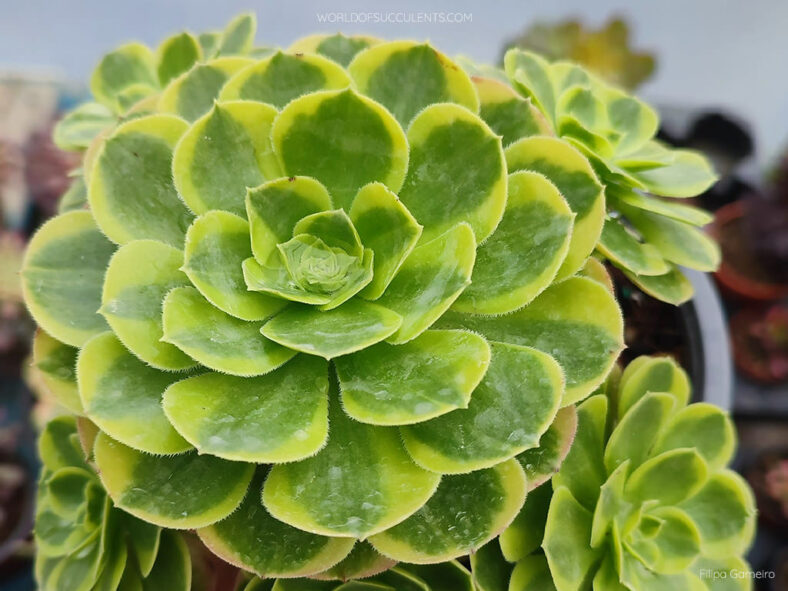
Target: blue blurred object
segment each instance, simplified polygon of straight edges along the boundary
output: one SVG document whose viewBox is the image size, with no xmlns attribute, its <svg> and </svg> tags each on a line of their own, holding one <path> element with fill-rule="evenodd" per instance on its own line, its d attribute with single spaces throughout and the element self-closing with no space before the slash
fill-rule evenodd
<svg viewBox="0 0 788 591">
<path fill-rule="evenodd" d="M 35 589 L 32 570 L 32 559 L 13 555 L 21 543 L 28 537 L 32 529 L 34 508 L 35 490 L 39 469 L 39 463 L 37 459 L 34 429 L 29 419 L 33 400 L 29 391 L 22 380 L 18 377 L 0 374 L 0 433 L 8 433 L 8 449 L 0 449 L 0 461 L 7 460 L 20 464 L 26 472 L 22 501 L 19 518 L 8 538 L 0 541 L 0 591 L 25 591 Z"/>
</svg>

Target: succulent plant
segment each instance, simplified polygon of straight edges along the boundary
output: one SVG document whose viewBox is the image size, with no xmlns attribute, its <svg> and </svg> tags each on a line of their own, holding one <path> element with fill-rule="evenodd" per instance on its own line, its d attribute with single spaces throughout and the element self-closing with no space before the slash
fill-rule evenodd
<svg viewBox="0 0 788 591">
<path fill-rule="evenodd" d="M 629 44 L 629 28 L 625 20 L 618 18 L 613 18 L 597 30 L 590 29 L 577 20 L 572 19 L 550 24 L 542 23 L 534 23 L 506 45 L 506 49 L 517 48 L 537 53 L 549 60 L 570 60 L 581 65 L 607 82 L 631 91 L 651 77 L 655 69 L 656 61 L 653 55 L 647 52 L 633 51 Z"/>
<path fill-rule="evenodd" d="M 37 550 L 35 573 L 41 589 L 75 590 L 126 589 L 191 589 L 191 557 L 184 541 L 178 532 L 163 530 L 114 507 L 92 466 L 86 460 L 82 445 L 88 443 L 91 431 L 88 427 L 78 430 L 76 418 L 63 416 L 54 419 L 47 424 L 40 436 L 39 449 L 42 465 L 37 501 L 35 530 Z"/>
<path fill-rule="evenodd" d="M 629 278 L 647 293 L 666 302 L 678 304 L 692 297 L 693 289 L 678 267 L 684 266 L 704 271 L 716 270 L 721 257 L 717 244 L 699 229 L 711 221 L 713 217 L 704 210 L 675 201 L 703 193 L 717 178 L 705 157 L 694 151 L 670 148 L 655 138 L 659 121 L 656 112 L 642 101 L 603 81 L 576 64 L 564 61 L 550 62 L 533 52 L 511 49 L 505 56 L 505 72 L 517 92 L 529 98 L 533 107 L 538 109 L 547 128 L 583 153 L 604 186 L 607 214 L 601 225 L 585 221 L 589 242 L 598 242 L 597 251 L 624 271 Z M 520 155 L 523 150 L 518 141 L 506 148 L 510 171 L 520 168 Z M 567 197 L 577 214 L 576 229 L 582 226 L 584 212 L 582 192 Z M 507 138 L 506 129 L 514 124 L 514 118 L 507 117 L 497 121 L 487 120 L 493 129 Z M 479 70 L 480 75 L 489 75 L 489 70 Z"/>
<path fill-rule="evenodd" d="M 692 392 L 686 375 L 670 358 L 640 357 L 630 363 L 619 379 L 612 379 L 602 393 L 592 396 L 578 406 L 578 426 L 576 440 L 552 482 L 532 492 L 519 516 L 500 538 L 500 548 L 491 543 L 476 560 L 482 572 L 495 570 L 511 575 L 510 589 L 521 591 L 573 590 L 616 591 L 751 589 L 749 569 L 742 556 L 752 540 L 755 526 L 755 508 L 752 493 L 742 477 L 726 467 L 736 449 L 735 430 L 728 414 L 707 403 L 688 404 Z M 516 561 L 513 572 L 505 564 Z"/>
<path fill-rule="evenodd" d="M 234 20 L 223 34 L 196 37 L 186 32 L 164 42 L 155 53 L 139 44 L 128 44 L 103 57 L 90 81 L 95 100 L 62 119 L 54 135 L 59 145 L 84 151 L 82 170 L 60 214 L 45 224 L 31 240 L 22 274 L 26 303 L 41 328 L 36 339 L 36 364 L 46 375 L 49 389 L 97 435 L 88 449 L 113 507 L 160 528 L 195 531 L 219 558 L 264 578 L 250 584 L 289 590 L 301 576 L 344 580 L 372 575 L 398 562 L 438 564 L 468 553 L 494 537 L 517 515 L 529 490 L 548 479 L 566 454 L 576 426 L 575 405 L 603 383 L 624 344 L 621 313 L 592 254 L 604 214 L 603 188 L 583 153 L 557 137 L 539 137 L 543 118 L 524 101 L 508 136 L 522 139 L 515 166 L 506 157 L 501 136 L 484 121 L 495 116 L 501 90 L 474 78 L 429 45 L 338 36 L 308 37 L 286 51 L 253 50 L 254 19 L 247 15 Z M 409 575 L 383 574 L 379 584 L 402 575 L 429 580 L 428 571 L 408 566 Z M 582 216 L 572 206 L 582 199 Z"/>
</svg>

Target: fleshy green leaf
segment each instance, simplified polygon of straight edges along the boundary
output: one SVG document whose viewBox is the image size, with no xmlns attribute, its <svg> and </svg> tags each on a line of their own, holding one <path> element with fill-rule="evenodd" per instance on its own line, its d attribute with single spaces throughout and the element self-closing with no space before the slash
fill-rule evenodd
<svg viewBox="0 0 788 591">
<path fill-rule="evenodd" d="M 624 273 L 630 281 L 631 281 L 646 293 L 658 299 L 677 306 L 686 302 L 691 299 L 694 294 L 694 289 L 691 283 L 675 265 L 670 265 L 669 270 L 666 274 L 655 276 L 638 276 L 624 269 Z"/>
<path fill-rule="evenodd" d="M 379 42 L 376 38 L 363 35 L 346 36 L 341 33 L 331 35 L 319 34 L 304 37 L 294 42 L 287 50 L 292 53 L 298 53 L 311 52 L 319 54 L 331 59 L 346 68 L 358 52 Z"/>
<path fill-rule="evenodd" d="M 526 484 L 524 472 L 516 460 L 510 460 L 490 468 L 460 475 L 444 476 L 436 492 L 421 509 L 404 521 L 370 538 L 371 543 L 383 554 L 402 561 L 420 564 L 441 562 L 472 552 L 496 536 L 512 521 L 525 500 Z"/>
<path fill-rule="evenodd" d="M 165 416 L 161 406 L 162 395 L 168 386 L 182 377 L 178 374 L 161 372 L 143 363 L 128 351 L 112 333 L 105 333 L 92 338 L 80 352 L 77 367 L 79 389 L 86 415 L 105 432 L 120 441 L 136 449 L 155 454 L 172 454 L 185 451 L 191 447 L 172 427 Z"/>
<path fill-rule="evenodd" d="M 240 57 L 220 57 L 203 63 L 199 63 L 183 74 L 171 81 L 162 93 L 157 106 L 161 112 L 174 114 L 189 121 L 195 121 L 210 110 L 224 85 L 234 74 L 255 62 L 251 59 Z"/>
<path fill-rule="evenodd" d="M 158 591 L 164 589 L 175 591 L 189 591 L 192 587 L 192 565 L 188 547 L 179 533 L 164 530 L 161 535 L 161 541 L 156 559 L 150 572 L 142 581 L 142 591 Z"/>
<path fill-rule="evenodd" d="M 285 579 L 280 578 L 273 582 L 273 586 L 268 588 L 272 591 L 335 591 L 343 586 L 337 584 L 336 582 L 320 581 L 305 578 Z M 377 586 L 365 587 L 366 583 L 358 581 L 350 581 L 348 585 L 361 584 L 361 588 L 354 588 L 351 586 L 349 591 L 393 591 L 390 587 L 384 586 Z M 256 587 L 252 587 L 251 591 L 258 591 Z M 346 589 L 341 590 L 346 591 Z"/>
<path fill-rule="evenodd" d="M 671 357 L 648 357 L 644 356 L 630 363 L 624 371 L 621 377 L 617 402 L 618 417 L 622 418 L 640 399 L 650 392 L 658 392 L 667 393 L 676 399 L 676 409 L 687 405 L 690 397 L 691 388 L 687 374 Z"/>
<path fill-rule="evenodd" d="M 362 252 L 362 246 L 359 236 L 348 215 L 343 209 L 324 211 L 306 216 L 297 222 L 293 229 L 293 235 L 306 234 L 311 235 L 321 239 L 328 247 L 339 248 L 352 256 L 359 256 Z"/>
<path fill-rule="evenodd" d="M 318 355 L 329 359 L 363 349 L 392 335 L 402 323 L 402 318 L 396 313 L 380 305 L 358 300 L 352 300 L 341 306 L 329 311 L 321 311 L 305 305 L 292 305 L 264 325 L 261 330 L 264 336 L 286 347 L 312 355 Z"/>
<path fill-rule="evenodd" d="M 396 430 L 368 426 L 348 418 L 341 409 L 335 388 L 330 392 L 329 413 L 331 432 L 327 445 L 313 457 L 294 463 L 274 465 L 266 481 L 263 493 L 263 503 L 275 518 L 303 530 L 325 535 L 344 537 L 366 537 L 390 527 L 417 511 L 434 494 L 441 476 L 423 470 L 413 463 L 405 451 Z"/>
<path fill-rule="evenodd" d="M 613 87 L 607 87 L 603 94 L 610 131 L 618 135 L 615 143 L 616 152 L 618 156 L 629 154 L 639 149 L 658 133 L 659 119 L 657 114 L 650 106 L 633 96 Z"/>
<path fill-rule="evenodd" d="M 198 40 L 188 32 L 183 32 L 167 39 L 157 48 L 157 72 L 160 85 L 165 86 L 171 80 L 189 70 L 197 62 L 202 60 L 203 52 Z"/>
<path fill-rule="evenodd" d="M 461 407 L 466 408 L 472 393 L 484 375 L 490 362 L 490 348 L 484 339 L 470 332 L 456 331 L 426 331 L 415 339 L 402 345 L 378 344 L 335 360 L 341 389 L 343 407 L 350 416 L 362 422 L 381 425 L 399 425 L 420 422 Z"/>
<path fill-rule="evenodd" d="M 478 248 L 470 285 L 466 288 L 454 306 L 458 311 L 481 314 L 504 314 L 526 305 L 553 281 L 569 250 L 574 215 L 557 189 L 540 174 L 521 171 L 510 175 L 508 183 L 508 197 L 503 218 L 492 236 Z"/>
<path fill-rule="evenodd" d="M 522 98 L 506 84 L 492 78 L 474 77 L 473 81 L 480 99 L 480 107 L 479 114 L 495 133 L 501 136 L 504 147 L 521 138 L 536 135 L 551 135 L 550 127 L 542 113 L 527 100 Z"/>
<path fill-rule="evenodd" d="M 98 579 L 90 591 L 116 591 L 121 580 L 125 569 L 129 560 L 125 541 L 120 535 L 113 535 L 108 541 L 108 547 L 105 551 L 101 559 L 102 563 L 99 568 L 100 572 Z"/>
<path fill-rule="evenodd" d="M 326 362 L 315 357 L 301 355 L 277 370 L 260 377 L 245 378 L 209 373 L 183 380 L 168 388 L 163 399 L 164 412 L 178 431 L 201 452 L 231 460 L 261 463 L 277 463 L 294 461 L 313 455 L 323 446 L 328 433 L 326 396 L 328 388 L 327 367 Z M 299 397 L 293 402 L 294 392 Z"/>
<path fill-rule="evenodd" d="M 537 54 L 517 49 L 510 49 L 504 57 L 504 65 L 506 73 L 512 84 L 519 92 L 533 101 L 551 121 L 555 118 L 556 91 L 549 72 L 550 66 L 546 60 Z"/>
<path fill-rule="evenodd" d="M 350 86 L 350 78 L 343 68 L 331 60 L 321 56 L 312 54 L 289 54 L 278 51 L 272 55 L 241 71 L 231 78 L 223 88 L 220 95 L 221 100 L 247 100 L 268 103 L 278 109 L 285 107 L 290 101 L 308 93 L 323 90 L 340 90 Z"/>
<path fill-rule="evenodd" d="M 613 281 L 604 263 L 593 256 L 588 259 L 583 267 L 578 273 L 580 275 L 594 280 L 605 286 L 610 292 L 615 292 Z"/>
<path fill-rule="evenodd" d="M 698 556 L 700 548 L 700 535 L 698 529 L 686 513 L 675 507 L 664 506 L 655 508 L 642 517 L 638 528 L 630 532 L 630 538 L 627 549 L 642 561 L 653 571 L 667 574 L 678 573 L 689 568 Z M 652 524 L 658 524 L 656 532 L 651 531 Z"/>
<path fill-rule="evenodd" d="M 559 471 L 552 479 L 553 488 L 565 487 L 577 501 L 590 511 L 594 510 L 602 485 L 608 479 L 603 456 L 606 439 L 606 426 L 608 411 L 608 398 L 603 395 L 595 395 L 578 406 L 578 424 L 575 440 Z"/>
<path fill-rule="evenodd" d="M 662 167 L 638 171 L 634 170 L 629 173 L 645 186 L 649 192 L 659 195 L 674 197 L 691 197 L 704 192 L 718 179 L 707 159 L 698 153 L 687 150 L 673 150 L 673 162 Z"/>
<path fill-rule="evenodd" d="M 215 57 L 221 38 L 221 32 L 209 31 L 198 34 L 198 44 L 199 42 L 204 58 L 209 59 Z"/>
<path fill-rule="evenodd" d="M 561 405 L 565 406 L 583 399 L 605 380 L 623 346 L 623 323 L 620 311 L 614 297 L 602 284 L 584 277 L 574 277 L 551 286 L 525 307 L 505 316 L 477 316 L 448 311 L 437 324 L 436 328 L 463 328 L 478 332 L 489 340 L 531 347 L 538 349 L 554 357 L 562 367 L 566 378 L 566 390 Z"/>
<path fill-rule="evenodd" d="M 231 316 L 214 307 L 193 287 L 176 288 L 168 294 L 163 305 L 164 341 L 172 344 L 205 366 L 220 372 L 241 376 L 262 375 L 278 367 L 293 357 L 295 352 L 273 342 L 260 335 L 260 323 L 247 322 Z"/>
<path fill-rule="evenodd" d="M 612 130 L 608 130 L 609 122 L 605 105 L 594 90 L 583 85 L 573 85 L 566 89 L 560 96 L 557 106 L 557 119 L 559 135 L 571 138 L 583 144 L 591 151 L 604 158 L 611 158 L 614 154 L 613 143 L 618 134 Z"/>
<path fill-rule="evenodd" d="M 651 244 L 640 242 L 637 237 L 618 220 L 611 218 L 607 218 L 604 225 L 597 248 L 606 258 L 638 275 L 654 276 L 666 273 L 670 268 L 657 249 Z"/>
<path fill-rule="evenodd" d="M 658 454 L 668 450 L 691 447 L 696 448 L 712 469 L 721 469 L 728 464 L 732 457 L 736 446 L 736 437 L 735 430 L 730 417 L 717 407 L 707 403 L 695 403 L 676 412 L 661 432 L 652 452 Z"/>
<path fill-rule="evenodd" d="M 618 466 L 625 462 L 629 462 L 633 470 L 650 457 L 650 452 L 660 431 L 666 424 L 675 407 L 675 398 L 669 394 L 654 392 L 649 392 L 632 406 L 620 420 L 610 435 L 605 452 L 605 464 L 608 472 L 612 473 Z"/>
<path fill-rule="evenodd" d="M 637 208 L 628 207 L 623 211 L 632 224 L 647 241 L 655 247 L 664 258 L 674 263 L 703 271 L 715 271 L 719 265 L 721 256 L 719 246 L 713 240 L 700 230 L 689 224 L 645 211 Z"/>
<path fill-rule="evenodd" d="M 84 455 L 81 449 L 76 429 L 76 422 L 74 416 L 64 415 L 55 418 L 47 423 L 42 431 L 38 441 L 38 454 L 45 468 L 53 472 L 61 468 L 74 466 L 87 468 Z"/>
<path fill-rule="evenodd" d="M 553 420 L 560 404 L 564 383 L 561 367 L 549 355 L 529 348 L 492 342 L 492 361 L 483 379 L 474 392 L 467 409 L 459 409 L 437 418 L 421 423 L 402 427 L 401 431 L 406 448 L 417 463 L 430 470 L 440 473 L 463 473 L 493 466 L 537 445 L 541 436 Z"/>
<path fill-rule="evenodd" d="M 93 102 L 86 102 L 66 114 L 56 125 L 53 131 L 53 140 L 56 146 L 63 150 L 70 151 L 85 150 L 100 132 L 114 125 L 117 120 L 112 111 L 102 104 Z"/>
<path fill-rule="evenodd" d="M 481 591 L 507 591 L 513 567 L 503 556 L 498 540 L 494 539 L 470 555 L 470 560 L 473 576 L 474 589 Z"/>
<path fill-rule="evenodd" d="M 520 140 L 510 145 L 506 150 L 506 159 L 510 173 L 520 170 L 527 170 L 540 173 L 547 177 L 558 189 L 576 215 L 568 254 L 558 274 L 559 279 L 565 278 L 573 274 L 581 267 L 596 245 L 603 227 L 605 216 L 605 201 L 603 189 L 587 159 L 578 151 L 569 144 L 557 138 L 543 137 L 528 137 Z"/>
<path fill-rule="evenodd" d="M 70 211 L 84 209 L 87 205 L 87 188 L 84 175 L 79 174 L 77 175 L 72 175 L 73 180 L 66 191 L 62 196 L 58 204 L 57 212 L 62 214 Z"/>
<path fill-rule="evenodd" d="M 399 195 L 403 203 L 424 228 L 423 242 L 433 239 L 461 222 L 470 223 L 478 244 L 483 242 L 495 229 L 502 217 L 506 203 L 506 166 L 500 138 L 474 113 L 458 105 L 448 104 L 434 104 L 419 112 L 410 125 L 407 136 L 411 151 L 408 173 Z"/>
<path fill-rule="evenodd" d="M 359 53 L 348 67 L 350 73 L 359 91 L 382 104 L 395 116 L 402 126 L 406 127 L 413 117 L 424 108 L 436 103 L 456 103 L 478 113 L 479 101 L 473 85 L 468 75 L 448 58 L 425 43 L 420 44 L 412 41 L 395 41 L 377 44 Z"/>
<path fill-rule="evenodd" d="M 291 177 L 275 179 L 248 191 L 246 198 L 246 211 L 249 220 L 253 253 L 259 264 L 266 264 L 271 255 L 277 251 L 277 244 L 283 243 L 293 237 L 293 230 L 297 222 L 305 217 L 331 208 L 331 199 L 326 189 L 321 183 L 310 177 Z"/>
<path fill-rule="evenodd" d="M 82 414 L 83 410 L 77 387 L 76 376 L 76 362 L 78 350 L 55 339 L 42 330 L 38 330 L 34 337 L 32 346 L 33 354 L 33 363 L 40 372 L 41 378 L 47 390 L 55 397 L 57 401 L 73 413 Z"/>
<path fill-rule="evenodd" d="M 232 55 L 248 53 L 251 49 L 253 44 L 257 26 L 256 15 L 252 12 L 237 15 L 230 22 L 224 30 L 219 44 L 218 51 L 218 55 Z"/>
<path fill-rule="evenodd" d="M 594 566 L 600 559 L 601 551 L 592 549 L 589 545 L 591 533 L 592 514 L 577 501 L 566 487 L 560 486 L 555 490 L 548 514 L 543 546 L 555 587 L 560 591 L 567 591 L 588 588 L 594 573 Z"/>
<path fill-rule="evenodd" d="M 360 187 L 370 182 L 379 181 L 396 193 L 402 187 L 408 163 L 408 144 L 404 133 L 398 123 L 381 105 L 349 89 L 348 90 L 315 92 L 293 100 L 284 108 L 274 122 L 272 137 L 274 147 L 286 175 L 311 175 L 327 186 L 336 207 L 348 208 Z"/>
<path fill-rule="evenodd" d="M 364 246 L 375 251 L 373 281 L 360 293 L 364 297 L 373 301 L 381 296 L 389 284 L 417 243 L 422 233 L 422 228 L 399 200 L 397 196 L 380 183 L 372 183 L 361 188 L 353 201 L 349 214 Z"/>
<path fill-rule="evenodd" d="M 195 366 L 194 361 L 171 344 L 161 341 L 163 335 L 162 320 L 162 303 L 167 293 L 174 288 L 189 285 L 188 278 L 179 270 L 184 261 L 181 251 L 164 243 L 152 240 L 131 241 L 119 248 L 110 260 L 104 281 L 101 312 L 117 337 L 133 353 L 145 362 L 159 369 L 170 370 L 179 370 Z"/>
<path fill-rule="evenodd" d="M 94 335 L 107 330 L 106 320 L 97 313 L 100 305 L 101 290 L 105 269 L 115 248 L 98 229 L 90 213 L 86 211 L 74 211 L 57 216 L 48 221 L 38 230 L 29 243 L 21 271 L 23 294 L 28 310 L 39 325 L 58 340 L 75 347 L 81 346 Z"/>
<path fill-rule="evenodd" d="M 123 527 L 128 533 L 128 540 L 130 547 L 136 557 L 137 564 L 143 577 L 147 577 L 150 573 L 155 563 L 161 543 L 161 537 L 162 529 L 159 527 L 128 514 L 123 514 Z"/>
<path fill-rule="evenodd" d="M 625 589 L 637 589 L 641 591 L 671 591 L 678 589 L 689 591 L 707 591 L 706 586 L 699 577 L 699 572 L 686 571 L 675 574 L 664 574 L 650 570 L 637 558 L 629 553 L 624 553 L 619 569 L 621 582 Z"/>
<path fill-rule="evenodd" d="M 402 326 L 388 341 L 394 344 L 401 344 L 414 338 L 430 327 L 451 305 L 469 283 L 476 254 L 474 235 L 470 225 L 462 223 L 433 240 L 414 249 L 405 261 L 394 279 L 378 302 L 402 316 Z"/>
<path fill-rule="evenodd" d="M 630 500 L 640 502 L 655 500 L 664 505 L 676 505 L 693 496 L 706 482 L 708 474 L 708 468 L 706 463 L 697 451 L 693 449 L 679 449 L 669 451 L 647 460 L 632 472 L 625 489 L 625 497 Z"/>
<path fill-rule="evenodd" d="M 119 109 L 117 96 L 130 87 L 140 85 L 148 88 L 153 93 L 158 86 L 154 56 L 150 49 L 140 43 L 129 43 L 105 55 L 92 74 L 90 85 L 93 96 L 101 103 L 113 109 Z"/>
<path fill-rule="evenodd" d="M 155 239 L 179 248 L 182 246 L 185 232 L 192 219 L 192 215 L 178 196 L 172 181 L 172 152 L 177 142 L 186 130 L 188 125 L 181 119 L 170 115 L 156 114 L 131 120 L 119 126 L 101 147 L 91 170 L 88 194 L 90 207 L 100 228 L 114 242 L 121 244 L 137 239 Z"/>
<path fill-rule="evenodd" d="M 552 493 L 551 485 L 544 485 L 529 491 L 525 503 L 518 514 L 509 526 L 501 533 L 499 540 L 503 556 L 510 562 L 518 562 L 524 559 L 540 547 L 543 539 L 546 521 Z"/>
<path fill-rule="evenodd" d="M 353 547 L 355 540 L 351 538 L 329 538 L 300 530 L 274 519 L 260 502 L 259 492 L 263 482 L 263 477 L 254 478 L 251 488 L 239 509 L 223 520 L 197 531 L 201 540 L 215 554 L 227 562 L 265 578 L 310 576 L 327 569 L 346 557 Z"/>
<path fill-rule="evenodd" d="M 743 554 L 751 544 L 755 530 L 756 507 L 752 491 L 743 478 L 731 470 L 723 470 L 711 476 L 696 494 L 684 502 L 678 507 L 688 513 L 700 532 L 703 553 L 708 556 L 729 556 Z"/>
<path fill-rule="evenodd" d="M 704 226 L 710 223 L 714 218 L 712 214 L 700 208 L 676 202 L 672 200 L 658 198 L 631 191 L 620 195 L 616 195 L 615 199 L 623 201 L 627 205 L 658 214 L 696 226 Z"/>
<path fill-rule="evenodd" d="M 475 591 L 471 574 L 459 561 L 452 561 L 435 564 L 423 565 L 409 564 L 396 567 L 398 570 L 407 572 L 416 576 L 425 583 L 429 591 Z"/>
<path fill-rule="evenodd" d="M 293 302 L 320 305 L 322 310 L 335 308 L 334 299 L 338 296 L 341 303 L 354 295 L 372 276 L 372 251 L 367 251 L 368 255 L 364 264 L 359 262 L 358 258 L 347 255 L 340 250 L 331 248 L 318 238 L 302 234 L 280 246 L 281 255 L 274 254 L 269 258 L 267 266 L 262 265 L 252 258 L 246 259 L 243 264 L 244 280 L 251 291 L 258 291 Z M 321 266 L 317 268 L 317 274 L 311 261 L 326 260 L 326 267 Z M 309 289 L 320 286 L 324 278 L 332 289 Z M 327 276 L 320 272 L 325 268 L 333 269 L 337 274 Z M 315 280 L 318 285 L 313 286 L 311 280 Z M 343 285 L 345 279 L 348 283 Z"/>
<path fill-rule="evenodd" d="M 539 441 L 539 445 L 518 454 L 517 458 L 525 471 L 528 482 L 529 491 L 539 487 L 548 480 L 557 472 L 568 453 L 574 440 L 577 428 L 577 412 L 575 406 L 571 405 L 559 410 L 549 428 L 544 433 Z"/>
<path fill-rule="evenodd" d="M 525 558 L 516 565 L 512 573 L 508 589 L 510 591 L 555 591 L 556 587 L 546 558 L 542 555 L 533 555 Z M 618 591 L 603 588 L 598 591 Z"/>
<path fill-rule="evenodd" d="M 394 566 L 397 562 L 379 554 L 369 542 L 362 540 L 358 540 L 353 547 L 352 551 L 341 561 L 329 569 L 313 577 L 318 579 L 347 581 L 354 579 L 362 579 L 376 575 Z"/>
<path fill-rule="evenodd" d="M 249 224 L 242 218 L 230 213 L 221 211 L 212 211 L 197 218 L 187 231 L 183 270 L 194 285 L 208 301 L 224 312 L 243 320 L 253 321 L 268 318 L 284 306 L 284 302 L 266 295 L 248 291 L 243 277 L 242 262 L 252 255 L 249 234 Z"/>
<path fill-rule="evenodd" d="M 94 453 L 102 482 L 117 507 L 144 520 L 167 528 L 186 529 L 203 527 L 221 520 L 236 509 L 244 497 L 254 472 L 254 465 L 228 461 L 208 455 L 198 455 L 196 451 L 173 456 L 154 456 L 141 453 L 111 439 L 103 433 L 97 437 Z"/>
<path fill-rule="evenodd" d="M 59 591 L 66 589 L 77 591 L 89 591 L 98 578 L 101 554 L 101 545 L 97 540 L 87 545 L 75 556 L 53 561 L 43 565 L 44 572 L 39 571 L 37 578 L 41 583 L 42 591 Z"/>
<path fill-rule="evenodd" d="M 279 176 L 278 165 L 273 154 L 270 138 L 270 130 L 277 111 L 270 106 L 250 101 L 235 101 L 214 104 L 210 111 L 194 123 L 184 135 L 176 148 L 173 158 L 173 175 L 175 186 L 188 207 L 199 216 L 215 208 L 241 215 L 245 212 L 246 189 L 261 184 L 266 177 Z"/>
<path fill-rule="evenodd" d="M 612 471 L 606 481 L 601 486 L 599 490 L 599 497 L 593 512 L 592 526 L 590 544 L 592 548 L 599 549 L 607 539 L 608 532 L 612 530 L 617 531 L 618 523 L 628 521 L 634 513 L 635 507 L 624 498 L 624 490 L 630 469 L 630 462 L 626 460 Z"/>
</svg>

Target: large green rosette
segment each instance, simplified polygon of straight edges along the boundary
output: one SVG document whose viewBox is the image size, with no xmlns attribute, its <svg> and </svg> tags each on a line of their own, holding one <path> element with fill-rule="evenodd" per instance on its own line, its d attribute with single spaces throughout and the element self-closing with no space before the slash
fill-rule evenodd
<svg viewBox="0 0 788 591">
<path fill-rule="evenodd" d="M 624 344 L 621 313 L 611 292 L 596 280 L 577 275 L 597 241 L 592 226 L 605 208 L 601 180 L 583 153 L 562 139 L 515 147 L 485 118 L 484 91 L 457 64 L 427 44 L 332 36 L 306 38 L 287 51 L 254 48 L 254 18 L 242 15 L 221 32 L 177 35 L 153 51 L 132 43 L 103 58 L 92 80 L 96 104 L 76 111 L 57 128 L 62 145 L 84 151 L 85 207 L 49 220 L 33 239 L 22 274 L 28 306 L 41 328 L 38 362 L 68 407 L 97 432 L 88 447 L 96 464 L 91 482 L 114 508 L 153 528 L 194 531 L 219 558 L 261 578 L 249 588 L 302 589 L 339 587 L 328 581 L 372 577 L 357 589 L 471 589 L 468 573 L 452 560 L 477 550 L 511 525 L 530 491 L 549 478 L 564 457 L 577 423 L 573 406 L 605 380 Z M 518 129 L 543 130 L 539 113 L 531 109 Z M 544 147 L 544 165 L 529 161 Z M 400 561 L 421 566 L 388 569 Z"/>
<path fill-rule="evenodd" d="M 485 551 L 486 562 L 476 560 L 481 576 L 494 570 L 515 590 L 596 591 L 658 591 L 672 589 L 696 591 L 751 590 L 753 581 L 743 556 L 753 539 L 756 513 L 753 494 L 746 482 L 728 466 L 736 447 L 735 430 L 729 415 L 709 403 L 688 403 L 691 394 L 686 374 L 668 357 L 639 357 L 626 368 L 617 384 L 612 379 L 602 391 L 578 405 L 578 426 L 575 442 L 551 483 L 532 493 L 514 523 L 500 538 L 500 549 Z"/>
</svg>

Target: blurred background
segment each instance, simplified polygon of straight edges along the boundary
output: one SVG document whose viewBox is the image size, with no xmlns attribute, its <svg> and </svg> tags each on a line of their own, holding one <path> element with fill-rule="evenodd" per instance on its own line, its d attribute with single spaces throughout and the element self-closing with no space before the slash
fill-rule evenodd
<svg viewBox="0 0 788 591">
<path fill-rule="evenodd" d="M 63 112 L 87 98 L 87 81 L 101 54 L 133 38 L 155 47 L 162 38 L 180 30 L 199 31 L 220 28 L 236 13 L 252 10 L 258 14 L 258 44 L 286 46 L 299 37 L 316 32 L 366 33 L 385 38 L 427 39 L 449 55 L 463 54 L 479 62 L 498 63 L 509 46 L 533 49 L 552 59 L 575 59 L 611 82 L 638 93 L 658 108 L 662 117 L 661 138 L 673 144 L 703 150 L 712 160 L 722 180 L 696 201 L 717 215 L 709 230 L 721 242 L 724 262 L 713 278 L 692 273 L 697 298 L 678 309 L 654 301 L 620 277 L 618 295 L 627 317 L 627 357 L 656 352 L 670 353 L 686 367 L 695 381 L 695 397 L 728 408 L 736 419 L 741 445 L 736 466 L 756 491 L 760 516 L 758 539 L 750 555 L 753 568 L 775 572 L 775 578 L 759 581 L 757 589 L 788 591 L 788 74 L 788 3 L 784 0 L 673 0 L 630 2 L 606 0 L 558 0 L 553 2 L 430 0 L 393 2 L 337 0 L 266 1 L 152 0 L 113 1 L 109 0 L 0 0 L 0 355 L 0 591 L 33 589 L 28 536 L 37 468 L 34 447 L 36 425 L 59 411 L 46 397 L 47 368 L 31 366 L 29 344 L 34 325 L 24 311 L 17 276 L 25 241 L 41 222 L 56 212 L 58 200 L 71 186 L 70 172 L 79 166 L 73 155 L 60 152 L 50 141 L 51 128 Z"/>
</svg>

